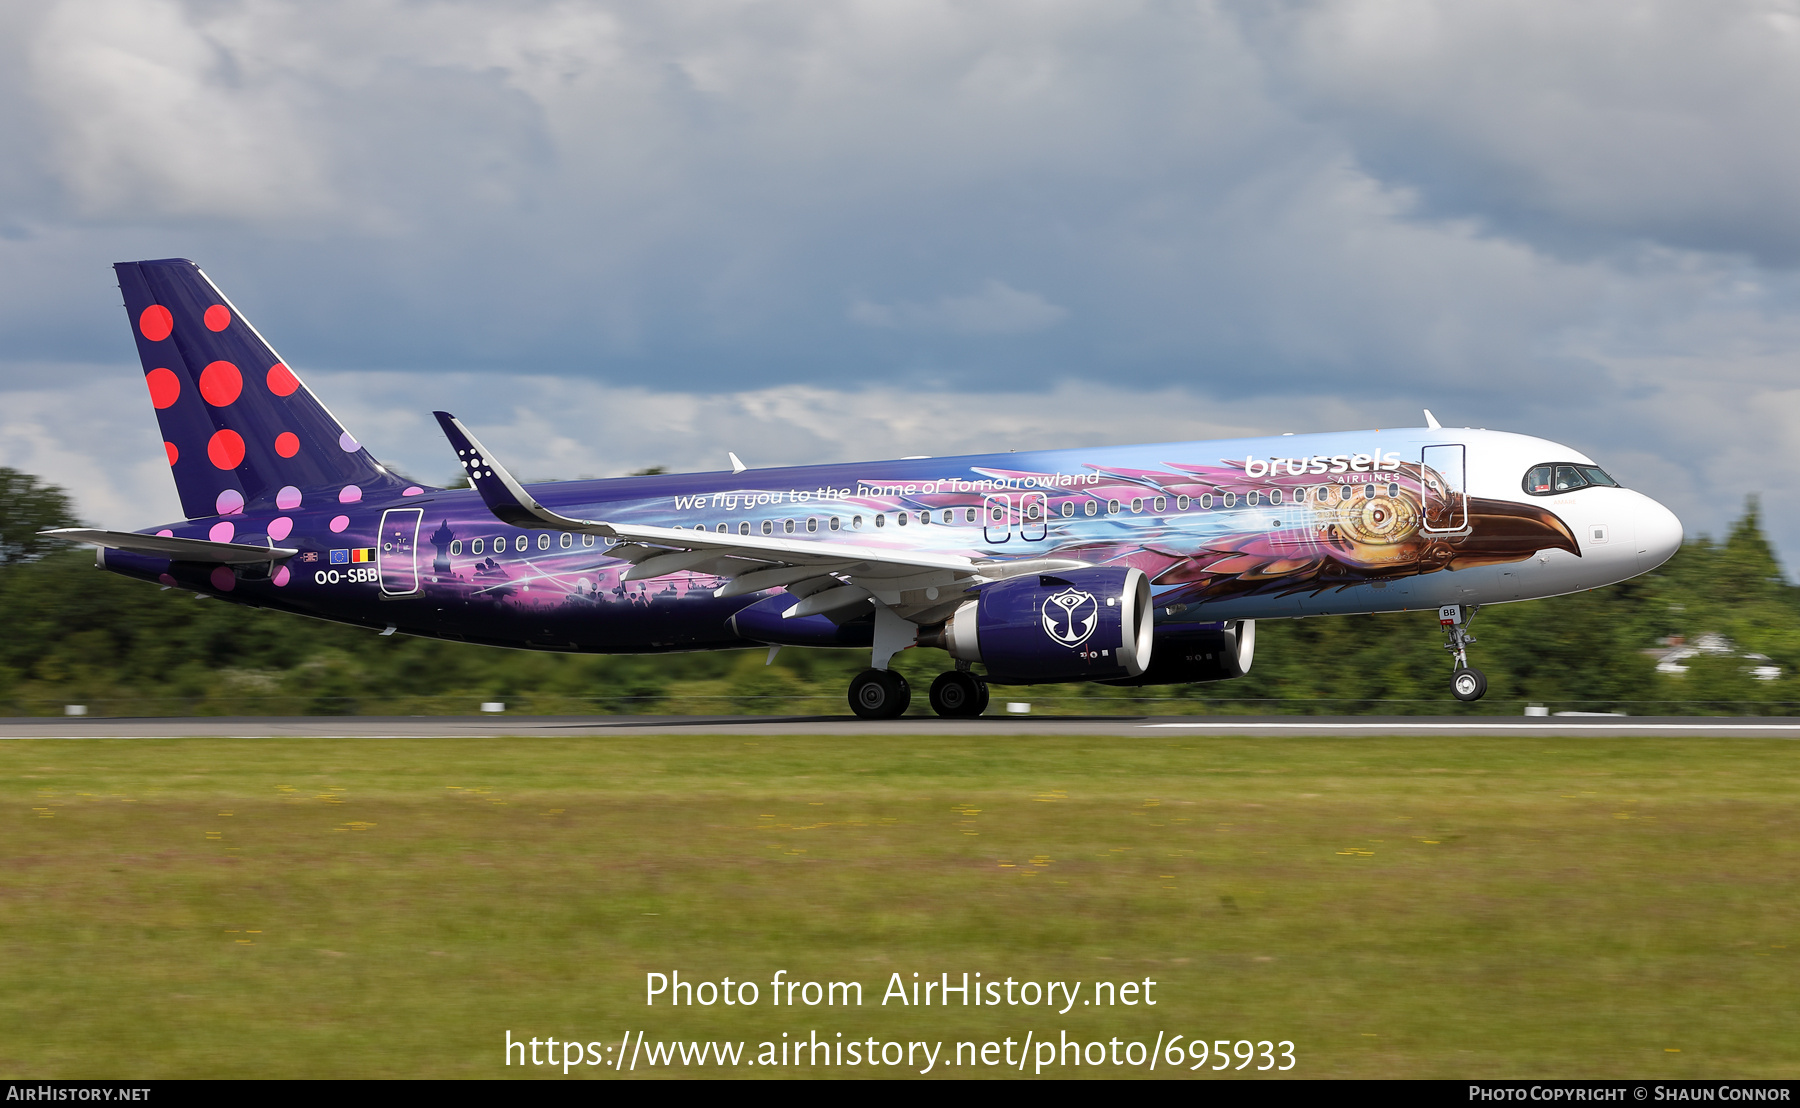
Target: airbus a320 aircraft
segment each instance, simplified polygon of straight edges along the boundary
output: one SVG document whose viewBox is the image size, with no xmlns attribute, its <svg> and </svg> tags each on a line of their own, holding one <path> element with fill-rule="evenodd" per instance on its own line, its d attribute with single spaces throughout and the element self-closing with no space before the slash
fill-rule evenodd
<svg viewBox="0 0 1800 1108">
<path fill-rule="evenodd" d="M 1663 563 L 1683 539 L 1677 517 L 1570 447 L 1514 433 L 1428 427 L 767 469 L 704 473 L 522 485 L 458 418 L 436 414 L 472 489 L 412 485 L 383 466 L 332 415 L 192 261 L 121 262 L 115 268 L 186 519 L 137 533 L 73 528 L 48 533 L 94 544 L 104 569 L 233 601 L 409 635 L 546 651 L 622 653 L 793 646 L 869 649 L 871 665 L 850 683 L 849 705 L 862 718 L 897 717 L 912 696 L 890 659 L 911 646 L 945 651 L 949 664 L 930 689 L 930 706 L 942 716 L 980 715 L 991 685 L 1083 681 L 1139 686 L 1231 679 L 1251 668 L 1257 620 L 1419 610 L 1437 613 L 1452 659 L 1451 694 L 1468 702 L 1484 695 L 1486 679 L 1467 663 L 1467 621 L 1481 605 L 1563 594 L 1625 580 Z"/>
</svg>

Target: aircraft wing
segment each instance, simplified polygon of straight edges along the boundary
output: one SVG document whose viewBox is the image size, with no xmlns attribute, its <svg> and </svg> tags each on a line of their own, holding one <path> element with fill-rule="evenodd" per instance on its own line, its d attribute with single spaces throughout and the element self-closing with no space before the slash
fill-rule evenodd
<svg viewBox="0 0 1800 1108">
<path fill-rule="evenodd" d="M 195 539 L 86 528 L 59 528 L 38 532 L 39 536 L 86 543 L 101 547 L 181 561 L 221 564 L 259 564 L 288 558 L 300 553 L 297 549 L 255 546 Z"/>
<path fill-rule="evenodd" d="M 714 593 L 722 597 L 782 587 L 802 599 L 784 614 L 788 617 L 821 614 L 876 600 L 916 623 L 944 618 L 972 585 L 1031 572 L 1051 572 L 1083 567 L 1089 563 L 1066 559 L 1029 559 L 1006 561 L 879 547 L 841 540 L 735 534 L 571 518 L 542 506 L 452 414 L 434 412 L 472 484 L 497 519 L 514 525 L 593 534 L 623 541 L 608 553 L 633 564 L 624 579 L 634 581 L 688 570 L 732 579 Z"/>
</svg>

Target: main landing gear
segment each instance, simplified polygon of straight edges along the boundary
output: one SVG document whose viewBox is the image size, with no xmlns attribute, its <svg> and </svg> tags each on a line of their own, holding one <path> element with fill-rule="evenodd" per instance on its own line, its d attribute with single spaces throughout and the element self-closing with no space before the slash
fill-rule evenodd
<svg viewBox="0 0 1800 1108">
<path fill-rule="evenodd" d="M 850 707 L 858 718 L 874 720 L 899 718 L 911 704 L 911 690 L 905 677 L 885 666 L 899 651 L 915 643 L 918 629 L 886 607 L 877 606 L 875 612 L 872 657 L 873 666 L 857 675 L 850 684 L 848 696 Z M 966 662 L 958 662 L 958 669 L 940 674 L 934 681 L 929 692 L 929 701 L 934 713 L 946 718 L 971 718 L 981 715 L 990 702 L 986 681 L 968 670 Z"/>
<path fill-rule="evenodd" d="M 1450 605 L 1439 608 L 1440 624 L 1446 636 L 1445 649 L 1453 655 L 1454 663 L 1451 684 L 1452 695 L 1459 701 L 1468 702 L 1477 701 L 1485 695 L 1488 685 L 1485 675 L 1478 669 L 1468 666 L 1467 647 L 1479 641 L 1467 633 L 1467 627 L 1479 610 L 1480 605 Z"/>
<path fill-rule="evenodd" d="M 911 688 L 901 673 L 891 670 L 879 670 L 871 668 L 860 673 L 850 682 L 848 698 L 851 709 L 859 717 L 865 719 L 891 719 L 900 717 L 911 703 Z"/>
<path fill-rule="evenodd" d="M 904 714 L 911 702 L 911 690 L 908 682 L 897 671 L 868 669 L 852 680 L 849 690 L 849 706 L 857 716 L 864 719 L 894 719 Z M 986 682 L 974 674 L 964 671 L 949 671 L 938 676 L 929 690 L 929 702 L 935 714 L 947 718 L 972 718 L 980 716 L 989 705 L 989 691 Z"/>
<path fill-rule="evenodd" d="M 941 674 L 934 680 L 929 693 L 930 705 L 935 713 L 944 718 L 972 718 L 980 716 L 989 704 L 989 693 L 987 682 L 966 670 L 953 670 Z"/>
</svg>

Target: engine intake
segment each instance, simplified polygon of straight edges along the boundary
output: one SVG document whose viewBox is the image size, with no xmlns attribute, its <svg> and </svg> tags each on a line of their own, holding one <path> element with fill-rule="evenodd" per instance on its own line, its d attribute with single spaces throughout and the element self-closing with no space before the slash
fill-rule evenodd
<svg viewBox="0 0 1800 1108">
<path fill-rule="evenodd" d="M 958 660 L 985 663 L 988 681 L 1003 684 L 1024 684 L 1087 680 L 1131 679 L 1144 673 L 1151 664 L 1153 642 L 1149 580 L 1141 570 L 1125 567 L 1102 567 L 1017 577 L 989 585 L 955 611 L 943 624 L 920 631 L 918 644 L 943 648 Z"/>
</svg>

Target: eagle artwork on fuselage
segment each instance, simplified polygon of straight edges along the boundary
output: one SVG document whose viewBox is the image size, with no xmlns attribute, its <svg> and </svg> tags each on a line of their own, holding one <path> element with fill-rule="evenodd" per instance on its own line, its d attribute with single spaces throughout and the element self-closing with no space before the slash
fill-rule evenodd
<svg viewBox="0 0 1800 1108">
<path fill-rule="evenodd" d="M 1240 677 L 1252 664 L 1256 620 L 1424 609 L 1436 613 L 1453 657 L 1452 695 L 1477 700 L 1487 683 L 1467 662 L 1467 621 L 1481 605 L 1556 595 L 1621 581 L 1662 564 L 1681 543 L 1680 521 L 1653 499 L 1623 488 L 1581 452 L 1538 438 L 1486 430 L 1428 427 L 751 470 L 659 475 L 522 486 L 454 415 L 435 413 L 471 487 L 447 490 L 408 482 L 384 467 L 334 418 L 192 261 L 121 262 L 115 268 L 186 519 L 134 533 L 75 527 L 47 533 L 96 545 L 102 568 L 223 599 L 410 635 L 550 651 L 622 653 L 777 646 L 860 648 L 872 658 L 849 687 L 851 709 L 864 718 L 895 717 L 909 706 L 910 688 L 888 662 L 907 647 L 943 649 L 952 664 L 931 686 L 930 706 L 947 717 L 981 714 L 990 685 L 1088 680 L 1130 686 Z"/>
</svg>

